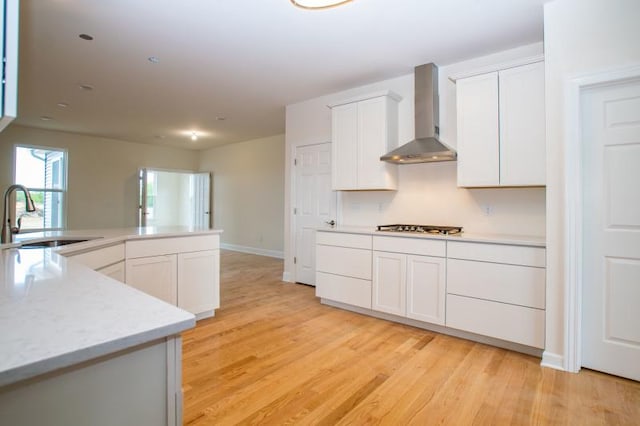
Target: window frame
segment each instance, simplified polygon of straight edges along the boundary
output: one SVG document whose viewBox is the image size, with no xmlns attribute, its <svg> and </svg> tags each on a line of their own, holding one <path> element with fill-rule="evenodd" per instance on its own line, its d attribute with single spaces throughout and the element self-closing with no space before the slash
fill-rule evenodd
<svg viewBox="0 0 640 426">
<path fill-rule="evenodd" d="M 42 188 L 30 187 L 25 185 L 30 192 L 54 193 L 62 194 L 62 200 L 61 207 L 62 211 L 60 223 L 61 227 L 49 227 L 21 229 L 20 233 L 59 231 L 67 229 L 67 220 L 68 172 L 69 156 L 68 149 L 59 147 L 18 143 L 13 145 L 13 163 L 12 161 L 13 172 L 12 181 L 16 184 L 22 184 L 16 181 L 17 177 L 17 154 L 18 148 L 35 149 L 60 152 L 64 155 L 61 160 L 56 160 L 62 162 L 63 168 L 63 172 L 58 174 L 62 184 L 62 189 L 56 188 Z M 11 196 L 10 204 L 11 202 L 10 214 L 11 224 L 16 223 L 16 193 L 14 192 Z M 46 224 L 46 218 L 42 222 Z"/>
</svg>

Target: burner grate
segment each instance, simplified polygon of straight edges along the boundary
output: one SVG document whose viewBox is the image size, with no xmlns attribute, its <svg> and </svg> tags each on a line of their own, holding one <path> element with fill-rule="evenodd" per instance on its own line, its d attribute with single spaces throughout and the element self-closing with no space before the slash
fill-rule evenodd
<svg viewBox="0 0 640 426">
<path fill-rule="evenodd" d="M 429 234 L 452 235 L 461 234 L 463 229 L 462 227 L 446 226 L 423 225 L 401 224 L 393 224 L 391 225 L 381 225 L 377 226 L 377 230 L 383 232 L 398 232 L 421 233 Z"/>
</svg>

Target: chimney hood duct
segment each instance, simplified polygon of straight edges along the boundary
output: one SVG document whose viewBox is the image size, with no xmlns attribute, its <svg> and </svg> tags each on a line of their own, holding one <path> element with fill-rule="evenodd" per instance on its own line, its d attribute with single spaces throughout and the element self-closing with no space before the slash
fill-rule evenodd
<svg viewBox="0 0 640 426">
<path fill-rule="evenodd" d="M 399 164 L 408 164 L 429 162 L 452 161 L 457 160 L 457 153 L 448 146 L 439 140 L 439 108 L 438 85 L 438 70 L 435 64 L 431 63 L 415 67 L 415 139 L 401 146 L 381 157 L 379 160 Z"/>
</svg>

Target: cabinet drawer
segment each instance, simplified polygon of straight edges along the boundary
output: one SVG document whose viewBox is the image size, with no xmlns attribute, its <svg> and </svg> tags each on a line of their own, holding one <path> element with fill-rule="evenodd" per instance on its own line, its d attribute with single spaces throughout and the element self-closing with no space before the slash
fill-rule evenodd
<svg viewBox="0 0 640 426">
<path fill-rule="evenodd" d="M 70 256 L 69 258 L 76 262 L 80 263 L 94 270 L 123 261 L 125 258 L 125 244 L 118 244 L 112 246 L 100 248 L 76 255 Z"/>
<path fill-rule="evenodd" d="M 316 244 L 346 247 L 364 249 L 370 250 L 372 245 L 372 236 L 368 235 L 344 233 L 318 231 L 316 234 Z"/>
<path fill-rule="evenodd" d="M 501 264 L 451 259 L 447 259 L 447 293 L 490 300 L 541 309 L 545 309 L 545 269 L 539 268 Z"/>
<path fill-rule="evenodd" d="M 316 296 L 326 299 L 361 307 L 371 309 L 371 281 L 320 272 L 316 272 Z"/>
<path fill-rule="evenodd" d="M 536 309 L 448 294 L 446 309 L 446 326 L 482 335 L 488 336 L 537 348 L 544 348 L 545 330 L 545 311 Z"/>
<path fill-rule="evenodd" d="M 372 254 L 371 250 L 366 250 L 332 246 L 316 245 L 316 271 L 341 275 L 368 280 L 371 280 Z"/>
<path fill-rule="evenodd" d="M 472 260 L 501 263 L 538 267 L 545 267 L 545 249 L 540 247 L 533 247 L 509 245 L 448 241 L 447 244 L 447 257 L 451 258 Z"/>
<path fill-rule="evenodd" d="M 445 257 L 446 253 L 446 241 L 415 238 L 389 237 L 384 236 L 373 236 L 373 250 L 391 252 L 441 257 Z"/>
<path fill-rule="evenodd" d="M 219 235 L 215 234 L 213 235 L 200 235 L 184 237 L 167 238 L 155 237 L 157 238 L 126 241 L 126 254 L 127 258 L 133 258 L 154 256 L 218 249 L 219 247 Z"/>
</svg>

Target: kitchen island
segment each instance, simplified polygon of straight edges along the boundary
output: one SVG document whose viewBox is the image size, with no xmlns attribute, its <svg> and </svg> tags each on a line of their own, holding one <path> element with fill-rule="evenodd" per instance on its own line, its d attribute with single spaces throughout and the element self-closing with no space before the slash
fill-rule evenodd
<svg viewBox="0 0 640 426">
<path fill-rule="evenodd" d="M 132 424 L 141 425 L 181 425 L 181 341 L 179 333 L 195 325 L 195 315 L 93 270 L 82 262 L 64 257 L 64 253 L 82 253 L 131 241 L 157 239 L 154 243 L 161 246 L 170 239 L 218 235 L 221 231 L 172 228 L 136 228 L 124 230 L 76 231 L 36 236 L 41 239 L 89 237 L 89 241 L 56 248 L 20 248 L 15 245 L 0 246 L 0 419 L 3 424 L 20 425 L 46 424 L 51 425 L 87 424 L 98 425 Z"/>
</svg>

